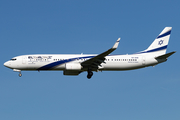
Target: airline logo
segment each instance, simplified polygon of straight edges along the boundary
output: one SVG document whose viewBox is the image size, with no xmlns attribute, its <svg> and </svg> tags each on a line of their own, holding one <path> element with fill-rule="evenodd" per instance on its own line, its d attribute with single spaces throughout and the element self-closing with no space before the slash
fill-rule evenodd
<svg viewBox="0 0 180 120">
<path fill-rule="evenodd" d="M 158 44 L 161 45 L 163 44 L 163 40 L 160 40 Z"/>
</svg>

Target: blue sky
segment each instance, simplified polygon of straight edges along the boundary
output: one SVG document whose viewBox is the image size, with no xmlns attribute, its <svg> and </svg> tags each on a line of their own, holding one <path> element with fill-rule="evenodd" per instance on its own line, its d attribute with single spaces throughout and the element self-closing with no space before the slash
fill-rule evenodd
<svg viewBox="0 0 180 120">
<path fill-rule="evenodd" d="M 5 120 L 61 120 L 116 120 L 120 119 L 125 120 L 179 120 L 180 116 L 180 91 L 179 56 L 180 14 L 179 7 L 180 1 L 176 0 L 153 0 L 149 1 L 139 0 L 134 1 L 132 0 L 121 1 L 117 0 L 85 0 L 61 0 L 47 1 L 49 0 L 38 1 L 34 0 L 28 1 L 21 0 L 17 1 L 9 0 L 10 1 L 2 0 L 0 3 L 0 49 L 1 57 L 0 61 L 1 65 L 0 68 L 1 72 L 0 79 L 0 119 Z M 71 53 L 75 54 L 84 53 L 88 54 L 95 53 L 101 53 L 112 47 L 117 38 L 122 37 L 118 49 L 112 54 L 124 54 L 137 52 L 146 49 L 158 35 L 166 26 L 172 26 L 172 32 L 167 52 L 176 51 L 178 52 L 170 57 L 168 61 L 154 67 L 150 67 L 132 71 L 110 72 L 103 72 L 95 73 L 91 80 L 86 79 L 86 72 L 75 77 L 63 76 L 62 71 L 38 72 L 34 71 L 28 72 L 22 72 L 23 76 L 19 78 L 17 73 L 3 66 L 3 63 L 13 57 L 26 54 L 66 54 Z"/>
</svg>

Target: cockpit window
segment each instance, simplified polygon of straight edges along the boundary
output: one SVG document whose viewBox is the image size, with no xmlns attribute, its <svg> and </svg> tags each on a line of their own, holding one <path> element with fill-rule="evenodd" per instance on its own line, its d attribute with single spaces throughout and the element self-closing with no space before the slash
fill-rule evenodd
<svg viewBox="0 0 180 120">
<path fill-rule="evenodd" d="M 15 58 L 11 58 L 13 59 L 9 59 L 12 61 L 18 60 Z"/>
</svg>

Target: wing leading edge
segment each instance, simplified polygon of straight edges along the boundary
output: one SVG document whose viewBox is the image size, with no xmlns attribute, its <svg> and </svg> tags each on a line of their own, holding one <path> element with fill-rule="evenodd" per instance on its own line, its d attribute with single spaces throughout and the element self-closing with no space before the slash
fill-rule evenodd
<svg viewBox="0 0 180 120">
<path fill-rule="evenodd" d="M 96 70 L 100 67 L 99 66 L 101 67 L 101 63 L 106 63 L 104 61 L 106 56 L 113 52 L 115 50 L 116 50 L 119 44 L 120 38 L 118 38 L 118 39 L 115 43 L 113 47 L 106 51 L 100 54 L 99 54 L 96 56 L 92 58 L 81 63 L 81 65 L 82 65 L 84 69 L 89 69 Z"/>
</svg>

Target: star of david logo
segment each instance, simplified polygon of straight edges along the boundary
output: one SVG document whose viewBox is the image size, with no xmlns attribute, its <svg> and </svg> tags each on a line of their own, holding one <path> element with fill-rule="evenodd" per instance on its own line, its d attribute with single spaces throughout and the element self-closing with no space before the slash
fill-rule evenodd
<svg viewBox="0 0 180 120">
<path fill-rule="evenodd" d="M 163 44 L 163 40 L 160 40 L 158 44 L 160 45 Z"/>
</svg>

